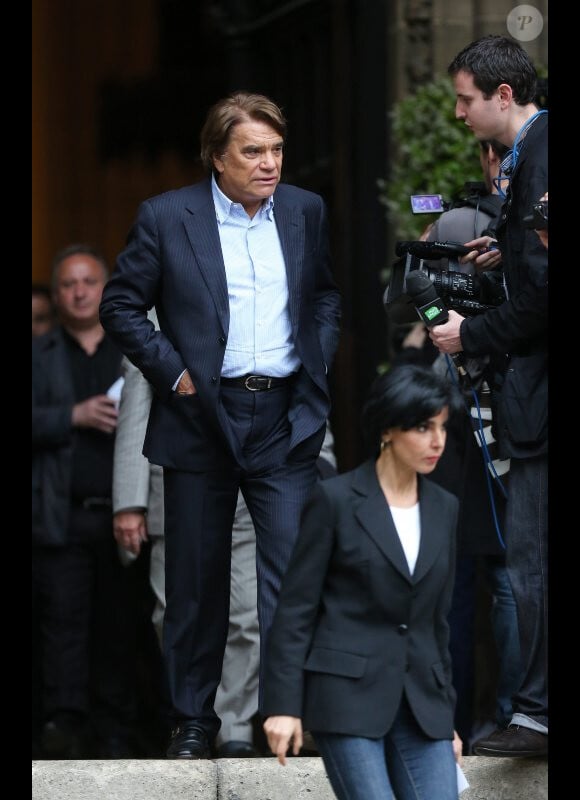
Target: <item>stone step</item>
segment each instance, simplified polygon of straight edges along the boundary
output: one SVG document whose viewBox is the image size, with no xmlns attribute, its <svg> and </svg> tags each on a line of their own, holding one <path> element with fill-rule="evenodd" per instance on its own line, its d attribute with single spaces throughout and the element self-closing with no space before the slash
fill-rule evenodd
<svg viewBox="0 0 580 800">
<path fill-rule="evenodd" d="M 36 761 L 32 763 L 32 800 L 335 800 L 320 757 L 298 757 L 289 759 L 284 768 L 273 758 L 201 760 L 192 761 L 159 760 Z M 489 758 L 472 756 L 463 758 L 463 770 L 470 785 L 460 796 L 460 800 L 548 800 L 548 765 L 546 759 Z"/>
</svg>

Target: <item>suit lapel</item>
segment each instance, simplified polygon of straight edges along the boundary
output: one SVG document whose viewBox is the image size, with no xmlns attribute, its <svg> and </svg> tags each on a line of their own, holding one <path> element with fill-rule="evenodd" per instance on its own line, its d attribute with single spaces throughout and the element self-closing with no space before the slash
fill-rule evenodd
<svg viewBox="0 0 580 800">
<path fill-rule="evenodd" d="M 360 501 L 355 509 L 355 516 L 359 523 L 383 554 L 406 580 L 411 583 L 412 579 L 401 543 L 393 522 L 386 500 L 376 477 L 374 461 L 367 461 L 357 471 L 353 485 L 354 491 L 360 495 Z"/>
<path fill-rule="evenodd" d="M 229 332 L 229 305 L 226 273 L 224 264 L 210 184 L 208 181 L 206 197 L 203 203 L 198 205 L 192 204 L 186 209 L 184 223 L 187 234 L 201 273 L 208 289 L 212 297 L 225 334 Z"/>
<path fill-rule="evenodd" d="M 448 534 L 449 516 L 442 513 L 442 509 L 435 496 L 434 485 L 419 475 L 420 522 L 421 528 L 421 541 L 417 561 L 413 575 L 413 583 L 417 583 L 422 579 L 432 566 L 443 544 L 447 540 Z"/>
<path fill-rule="evenodd" d="M 362 527 L 393 566 L 412 584 L 416 584 L 428 573 L 436 559 L 443 544 L 447 541 L 449 517 L 443 513 L 436 496 L 434 485 L 419 475 L 419 489 L 421 538 L 417 562 L 412 576 L 411 576 L 403 549 L 385 498 L 376 477 L 374 461 L 367 461 L 357 470 L 353 483 L 353 489 L 361 498 L 355 509 L 355 516 Z"/>
<path fill-rule="evenodd" d="M 299 322 L 300 294 L 301 278 L 303 265 L 305 236 L 304 217 L 299 209 L 287 206 L 274 195 L 274 216 L 278 231 L 286 267 L 289 296 L 289 304 L 290 318 L 295 333 Z"/>
</svg>

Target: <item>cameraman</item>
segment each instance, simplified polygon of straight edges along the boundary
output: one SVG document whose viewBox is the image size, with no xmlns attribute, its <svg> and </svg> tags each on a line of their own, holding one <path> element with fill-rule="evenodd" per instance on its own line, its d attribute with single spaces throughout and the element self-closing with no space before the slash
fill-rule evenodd
<svg viewBox="0 0 580 800">
<path fill-rule="evenodd" d="M 547 252 L 534 232 L 525 228 L 523 220 L 548 184 L 548 115 L 533 103 L 536 87 L 536 71 L 522 46 L 508 37 L 492 35 L 475 41 L 461 51 L 448 67 L 456 91 L 456 117 L 464 121 L 478 138 L 495 138 L 512 149 L 502 164 L 497 184 L 506 196 L 496 233 L 506 280 L 507 301 L 487 313 L 466 319 L 450 310 L 448 323 L 431 328 L 429 335 L 440 351 L 448 353 L 464 352 L 468 356 L 490 355 L 497 362 L 495 432 L 502 458 L 511 458 L 509 497 L 506 514 L 507 564 L 517 608 L 524 679 L 513 698 L 514 714 L 508 729 L 499 729 L 475 743 L 473 750 L 478 755 L 520 757 L 546 755 L 548 748 L 547 647 L 547 385 L 548 263 Z M 497 259 L 497 251 L 479 253 L 492 242 L 488 236 L 465 243 L 475 251 L 467 256 L 481 270 Z"/>
<path fill-rule="evenodd" d="M 503 200 L 492 180 L 499 174 L 501 162 L 508 152 L 508 147 L 495 140 L 478 140 L 480 161 L 484 182 L 479 184 L 474 184 L 474 191 L 452 206 L 450 210 L 446 211 L 426 230 L 421 238 L 428 242 L 439 241 L 449 241 L 464 242 L 486 235 L 495 236 L 495 230 L 500 214 Z M 458 269 L 463 272 L 474 272 L 474 265 L 471 261 L 467 264 L 448 265 L 446 258 L 427 263 L 437 269 Z M 490 251 L 486 268 L 490 268 L 500 261 L 499 253 Z"/>
<path fill-rule="evenodd" d="M 455 726 L 469 753 L 473 734 L 477 737 L 475 722 L 482 723 L 487 711 L 479 702 L 475 708 L 476 688 L 490 671 L 479 672 L 480 659 L 475 660 L 475 637 L 483 631 L 477 619 L 478 585 L 477 575 L 481 572 L 492 599 L 490 619 L 497 661 L 497 680 L 494 685 L 496 725 L 506 727 L 513 714 L 512 695 L 519 687 L 521 672 L 516 606 L 508 575 L 502 537 L 504 528 L 505 502 L 503 490 L 508 481 L 509 460 L 494 461 L 493 468 L 502 476 L 500 481 L 486 479 L 487 466 L 482 464 L 483 450 L 474 429 L 491 424 L 484 411 L 489 402 L 487 358 L 470 359 L 466 366 L 472 379 L 465 399 L 472 412 L 449 426 L 446 450 L 431 478 L 460 498 L 460 514 L 458 528 L 458 554 L 455 585 L 450 618 L 450 647 L 453 665 L 453 680 L 457 693 Z M 509 148 L 495 140 L 478 140 L 483 183 L 471 185 L 474 191 L 439 217 L 426 234 L 426 241 L 464 241 L 487 234 L 494 237 L 503 202 L 493 181 Z M 449 269 L 470 273 L 475 271 L 473 261 L 458 266 L 456 259 L 430 262 L 435 269 Z M 485 435 L 490 458 L 496 445 L 486 429 Z M 477 393 L 478 412 L 474 406 L 473 393 Z M 440 360 L 445 370 L 445 357 L 438 353 Z"/>
</svg>

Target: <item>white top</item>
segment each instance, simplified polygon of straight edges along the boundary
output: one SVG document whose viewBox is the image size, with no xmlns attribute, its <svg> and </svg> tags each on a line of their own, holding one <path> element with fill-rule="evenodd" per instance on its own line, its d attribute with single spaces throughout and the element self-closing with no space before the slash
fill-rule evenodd
<svg viewBox="0 0 580 800">
<path fill-rule="evenodd" d="M 390 506 L 391 513 L 408 565 L 411 576 L 414 571 L 418 555 L 420 543 L 420 527 L 419 502 L 413 506 L 408 508 L 402 508 Z"/>
</svg>

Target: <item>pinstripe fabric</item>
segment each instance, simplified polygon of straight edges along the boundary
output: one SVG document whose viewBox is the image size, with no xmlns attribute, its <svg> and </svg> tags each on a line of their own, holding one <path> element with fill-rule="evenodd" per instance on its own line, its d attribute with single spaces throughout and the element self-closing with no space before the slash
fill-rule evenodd
<svg viewBox="0 0 580 800">
<path fill-rule="evenodd" d="M 252 741 L 252 718 L 258 707 L 259 632 L 256 597 L 256 549 L 254 528 L 243 497 L 239 493 L 232 533 L 231 581 L 228 637 L 215 705 L 215 709 L 222 722 L 217 743 L 232 740 Z M 148 462 L 141 453 L 151 401 L 151 387 L 136 368 L 124 358 L 123 367 L 125 378 L 116 433 L 113 484 L 113 511 L 140 507 L 147 511 L 147 530 L 152 539 L 150 562 L 150 582 L 156 601 L 152 614 L 153 625 L 161 645 L 165 607 L 165 557 L 163 493 L 163 477 L 161 468 Z M 157 324 L 156 314 L 152 310 L 149 317 Z"/>
<path fill-rule="evenodd" d="M 220 465 L 232 455 L 243 460 L 219 400 L 221 377 L 230 324 L 227 280 L 210 180 L 149 199 L 142 204 L 124 251 L 118 256 L 116 268 L 103 293 L 100 321 L 117 345 L 142 372 L 155 389 L 144 452 L 152 462 L 175 469 L 203 469 Z M 302 365 L 290 402 L 291 448 L 316 433 L 327 420 L 330 409 L 327 375 L 338 343 L 340 298 L 331 273 L 326 212 L 322 198 L 312 193 L 281 183 L 274 193 L 274 216 L 286 267 L 293 346 Z M 174 401 L 172 386 L 185 368 L 189 371 L 198 394 L 195 403 L 179 404 Z M 155 305 L 161 330 L 156 331 L 145 312 Z"/>
<path fill-rule="evenodd" d="M 214 707 L 227 634 L 232 522 L 240 486 L 256 529 L 259 621 L 262 649 L 272 620 L 279 587 L 297 532 L 302 508 L 316 477 L 315 462 L 321 447 L 330 406 L 327 375 L 339 340 L 340 297 L 331 273 L 325 205 L 318 195 L 291 186 L 279 185 L 274 194 L 274 219 L 286 273 L 289 323 L 284 332 L 302 366 L 293 380 L 278 389 L 255 394 L 219 385 L 227 346 L 232 328 L 227 278 L 210 180 L 144 201 L 114 272 L 103 293 L 100 319 L 111 337 L 151 383 L 154 389 L 144 451 L 149 460 L 164 467 L 167 607 L 164 634 L 164 648 L 173 717 L 199 720 L 212 738 L 220 727 Z M 187 369 L 198 393 L 191 396 L 177 396 L 171 389 L 182 370 Z M 156 306 L 160 331 L 147 318 L 147 309 Z M 262 273 L 268 264 L 260 254 Z M 280 293 L 280 275 L 274 290 Z"/>
</svg>

